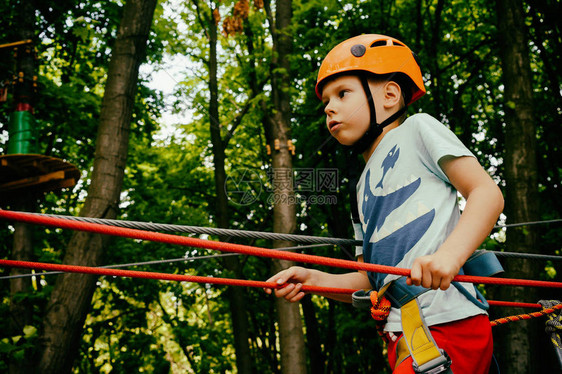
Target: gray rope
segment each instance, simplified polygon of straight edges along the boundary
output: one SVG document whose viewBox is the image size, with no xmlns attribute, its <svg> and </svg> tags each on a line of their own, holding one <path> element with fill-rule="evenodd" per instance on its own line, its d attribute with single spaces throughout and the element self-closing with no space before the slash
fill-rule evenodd
<svg viewBox="0 0 562 374">
<path fill-rule="evenodd" d="M 130 263 L 111 265 L 99 266 L 99 268 L 120 268 L 138 266 L 160 264 L 168 264 L 178 262 L 196 261 L 197 260 L 212 259 L 230 256 L 239 256 L 242 254 L 236 253 L 227 253 L 223 254 L 219 254 L 191 257 L 185 257 L 173 259 L 161 260 L 156 260 L 141 262 Z M 33 273 L 29 273 L 5 276 L 0 277 L 0 280 L 23 278 L 37 276 L 56 275 L 65 273 L 58 271 L 50 271 L 52 272 Z M 291 250 L 325 246 L 327 244 L 314 244 L 316 245 L 311 245 L 279 248 L 278 250 L 288 251 Z"/>
<path fill-rule="evenodd" d="M 538 254 L 530 253 L 508 252 L 492 251 L 488 252 L 493 252 L 496 256 L 500 257 L 513 258 L 519 258 L 537 260 L 562 261 L 562 256 Z"/>
<path fill-rule="evenodd" d="M 238 255 L 240 255 L 236 253 L 229 253 L 225 254 L 221 254 L 204 256 L 190 257 L 185 257 L 173 259 L 163 260 L 157 260 L 142 262 L 131 263 L 111 265 L 99 266 L 99 268 L 117 269 L 127 267 L 147 265 L 161 264 L 165 264 L 177 262 L 183 262 L 206 259 Z M 50 271 L 52 272 L 30 273 L 12 275 L 0 277 L 0 280 L 22 278 L 37 276 L 42 276 L 63 274 L 66 272 L 56 271 Z"/>
<path fill-rule="evenodd" d="M 30 213 L 40 216 L 44 216 L 54 218 L 61 218 L 70 220 L 100 224 L 128 228 L 140 229 L 150 231 L 168 231 L 197 234 L 203 234 L 225 236 L 260 239 L 283 240 L 301 243 L 324 243 L 328 244 L 358 246 L 362 245 L 362 241 L 358 240 L 328 237 L 309 236 L 303 235 L 272 233 L 255 231 L 204 227 L 184 225 L 154 223 L 150 222 L 132 221 L 83 217 L 36 213 Z M 557 223 L 562 222 L 562 219 L 553 219 L 555 220 L 538 221 L 500 225 L 493 226 L 496 229 L 540 224 Z"/>
<path fill-rule="evenodd" d="M 494 229 L 501 228 L 519 227 L 524 226 L 536 225 L 541 224 L 558 223 L 562 222 L 562 219 L 552 219 L 554 220 L 534 221 L 527 222 L 508 224 L 502 225 L 498 225 L 494 226 Z"/>
<path fill-rule="evenodd" d="M 339 245 L 361 245 L 363 241 L 357 241 L 353 239 L 345 239 L 328 237 L 308 236 L 302 235 L 273 233 L 254 231 L 230 229 L 201 227 L 195 226 L 132 221 L 83 217 L 68 216 L 48 214 L 32 213 L 30 214 L 54 218 L 60 218 L 77 221 L 107 225 L 128 228 L 139 229 L 149 231 L 162 231 L 225 236 L 260 239 L 281 240 L 299 243 L 319 243 Z"/>
<path fill-rule="evenodd" d="M 311 236 L 291 234 L 270 233 L 266 232 L 242 230 L 204 227 L 184 225 L 155 223 L 149 222 L 131 221 L 85 217 L 81 217 L 35 213 L 29 213 L 35 215 L 56 218 L 61 218 L 76 221 L 92 223 L 127 228 L 139 229 L 149 231 L 161 231 L 200 234 L 246 238 L 277 240 L 283 240 L 298 243 L 318 243 L 338 245 L 343 247 L 348 246 L 363 246 L 363 241 L 359 240 L 327 237 Z M 541 260 L 562 261 L 562 256 L 525 253 L 492 251 L 499 257 L 514 257 L 526 259 Z M 542 222 L 537 221 L 533 222 L 521 223 L 494 226 L 498 228 L 512 227 L 537 224 Z M 555 223 L 562 222 L 562 219 L 543 221 L 543 223 Z"/>
</svg>

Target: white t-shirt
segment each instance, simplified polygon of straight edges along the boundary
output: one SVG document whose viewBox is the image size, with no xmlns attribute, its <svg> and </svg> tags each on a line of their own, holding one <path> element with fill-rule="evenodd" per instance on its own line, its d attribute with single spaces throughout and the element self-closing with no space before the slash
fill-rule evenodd
<svg viewBox="0 0 562 374">
<path fill-rule="evenodd" d="M 446 126 L 428 114 L 417 114 L 410 117 L 402 124 L 386 134 L 367 163 L 357 186 L 358 209 L 361 222 L 361 230 L 356 230 L 356 238 L 363 241 L 363 247 L 357 247 L 356 256 L 363 255 L 365 262 L 411 269 L 415 258 L 434 253 L 450 234 L 458 222 L 460 215 L 457 199 L 457 192 L 437 162 L 445 156 L 474 156 Z M 463 319 L 486 312 L 472 303 L 455 288 L 451 286 L 446 291 L 432 290 L 418 297 L 426 323 L 432 325 Z M 369 273 L 369 278 L 374 289 L 378 289 L 399 276 L 374 273 Z M 392 308 L 385 327 L 385 331 L 401 331 L 400 311 Z M 462 284 L 474 295 L 474 287 L 470 284 Z"/>
</svg>

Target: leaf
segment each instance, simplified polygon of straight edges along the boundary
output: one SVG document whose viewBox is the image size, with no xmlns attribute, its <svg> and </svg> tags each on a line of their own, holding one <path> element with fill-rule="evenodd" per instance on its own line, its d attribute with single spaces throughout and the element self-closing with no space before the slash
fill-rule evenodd
<svg viewBox="0 0 562 374">
<path fill-rule="evenodd" d="M 34 328 L 36 327 L 29 325 L 27 325 L 23 328 L 24 336 L 27 340 L 28 339 L 32 338 L 36 336 L 37 336 L 37 328 Z"/>
<path fill-rule="evenodd" d="M 16 349 L 16 346 L 7 342 L 9 340 L 7 339 L 2 339 L 4 340 L 0 341 L 0 353 L 8 353 Z"/>
</svg>

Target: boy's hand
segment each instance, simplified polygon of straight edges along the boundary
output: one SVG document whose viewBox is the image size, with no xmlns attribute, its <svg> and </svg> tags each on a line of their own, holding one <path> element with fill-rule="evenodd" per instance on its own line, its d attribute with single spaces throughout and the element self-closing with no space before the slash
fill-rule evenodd
<svg viewBox="0 0 562 374">
<path fill-rule="evenodd" d="M 293 266 L 276 274 L 267 280 L 267 282 L 275 282 L 280 285 L 287 284 L 284 288 L 274 289 L 275 297 L 282 297 L 291 302 L 296 302 L 301 300 L 305 295 L 305 293 L 301 291 L 302 285 L 310 281 L 311 275 L 310 269 L 302 268 L 304 267 Z M 268 294 L 272 293 L 272 288 L 264 288 L 264 291 Z"/>
<path fill-rule="evenodd" d="M 437 250 L 438 251 L 431 255 L 419 257 L 415 260 L 412 267 L 410 277 L 407 278 L 407 284 L 410 285 L 422 286 L 426 288 L 446 290 L 450 285 L 452 280 L 459 272 L 461 265 L 459 265 L 457 259 L 450 252 Z"/>
</svg>

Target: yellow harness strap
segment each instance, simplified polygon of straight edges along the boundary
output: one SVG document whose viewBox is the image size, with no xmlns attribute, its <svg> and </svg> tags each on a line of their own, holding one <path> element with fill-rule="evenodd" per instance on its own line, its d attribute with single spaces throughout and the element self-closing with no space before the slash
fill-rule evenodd
<svg viewBox="0 0 562 374">
<path fill-rule="evenodd" d="M 440 356 L 441 354 L 436 345 L 426 324 L 420 311 L 417 297 L 401 307 L 402 318 L 401 319 L 404 336 L 415 363 L 420 366 Z"/>
<path fill-rule="evenodd" d="M 406 342 L 405 341 L 404 337 L 402 336 L 398 341 L 396 347 L 396 361 L 395 365 L 394 370 L 408 357 L 410 356 L 410 353 Z"/>
<path fill-rule="evenodd" d="M 401 318 L 403 333 L 403 339 L 400 340 L 397 346 L 397 365 L 403 361 L 410 354 L 413 360 L 414 371 L 422 373 L 429 369 L 441 366 L 444 370 L 439 372 L 447 372 L 449 358 L 443 351 L 438 349 L 429 329 L 426 324 L 420 309 L 417 298 L 412 299 L 401 307 Z"/>
</svg>

